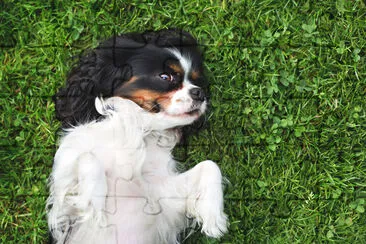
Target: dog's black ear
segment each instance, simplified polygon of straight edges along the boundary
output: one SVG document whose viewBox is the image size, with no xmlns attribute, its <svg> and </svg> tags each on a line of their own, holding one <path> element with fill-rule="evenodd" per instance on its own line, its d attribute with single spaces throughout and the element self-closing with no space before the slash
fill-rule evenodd
<svg viewBox="0 0 366 244">
<path fill-rule="evenodd" d="M 56 118 L 62 122 L 62 126 L 65 128 L 76 125 L 80 123 L 84 123 L 90 119 L 95 119 L 99 117 L 94 105 L 94 101 L 96 96 L 97 96 L 95 88 L 95 82 L 85 79 L 81 80 L 76 80 L 72 82 L 67 84 L 65 88 L 61 88 L 57 94 L 53 98 L 55 105 L 56 114 Z"/>
<path fill-rule="evenodd" d="M 128 64 L 128 59 L 136 52 L 136 48 L 145 46 L 145 44 L 136 42 L 123 36 L 111 38 L 103 43 L 98 47 L 80 58 L 79 63 L 72 69 L 67 78 L 66 86 L 60 89 L 57 94 L 53 97 L 55 104 L 56 118 L 62 122 L 62 126 L 66 128 L 72 126 L 99 118 L 101 115 L 96 112 L 95 105 L 95 98 L 99 96 L 104 97 L 108 97 L 113 96 L 114 90 L 124 82 L 129 80 L 132 75 L 132 69 Z"/>
</svg>

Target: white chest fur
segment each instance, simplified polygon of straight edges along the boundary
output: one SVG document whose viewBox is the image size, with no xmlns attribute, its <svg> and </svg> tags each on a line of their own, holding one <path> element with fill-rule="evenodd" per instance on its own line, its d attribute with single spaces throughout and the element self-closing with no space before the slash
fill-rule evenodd
<svg viewBox="0 0 366 244">
<path fill-rule="evenodd" d="M 226 216 L 223 212 L 223 198 L 221 173 L 217 165 L 211 161 L 205 161 L 198 164 L 192 169 L 181 174 L 176 173 L 175 162 L 171 156 L 171 151 L 178 140 L 174 130 L 153 130 L 150 122 L 154 119 L 133 107 L 128 102 L 126 109 L 130 109 L 129 116 L 120 116 L 114 113 L 108 118 L 98 123 L 94 122 L 77 127 L 71 131 L 61 140 L 61 144 L 56 154 L 53 171 L 50 180 L 50 196 L 48 200 L 48 220 L 50 229 L 58 243 L 175 243 L 178 234 L 192 223 L 187 217 L 202 225 L 202 231 L 210 236 L 219 237 L 226 231 Z"/>
</svg>

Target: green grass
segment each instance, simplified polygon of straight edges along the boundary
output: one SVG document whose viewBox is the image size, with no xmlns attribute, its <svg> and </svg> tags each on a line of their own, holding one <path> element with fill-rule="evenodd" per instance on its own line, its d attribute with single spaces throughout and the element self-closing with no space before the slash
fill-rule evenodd
<svg viewBox="0 0 366 244">
<path fill-rule="evenodd" d="M 207 158 L 217 161 L 229 182 L 225 190 L 225 208 L 230 220 L 230 231 L 219 242 L 205 237 L 197 232 L 185 243 L 288 243 L 366 243 L 366 80 L 365 57 L 366 33 L 366 5 L 362 0 L 295 1 L 255 0 L 239 1 L 179 1 L 171 3 L 132 1 L 128 4 L 121 1 L 16 1 L 7 0 L 0 2 L 0 91 L 0 126 L 0 243 L 43 243 L 48 239 L 44 207 L 47 194 L 46 180 L 51 170 L 59 125 L 55 118 L 51 97 L 63 83 L 75 56 L 87 48 L 96 46 L 99 41 L 117 33 L 174 27 L 184 28 L 194 34 L 204 45 L 207 73 L 210 78 L 212 108 L 209 127 L 198 136 L 192 138 L 186 151 L 177 148 L 177 157 L 188 161 L 187 168 Z"/>
</svg>

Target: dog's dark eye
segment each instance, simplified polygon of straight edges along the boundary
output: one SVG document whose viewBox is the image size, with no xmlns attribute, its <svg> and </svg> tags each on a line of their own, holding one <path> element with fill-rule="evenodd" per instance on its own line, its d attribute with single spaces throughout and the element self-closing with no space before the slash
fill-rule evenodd
<svg viewBox="0 0 366 244">
<path fill-rule="evenodd" d="M 176 72 L 169 74 L 168 73 L 164 73 L 160 74 L 160 78 L 166 81 L 173 82 L 177 82 L 181 81 L 181 74 Z"/>
<path fill-rule="evenodd" d="M 162 74 L 160 74 L 160 78 L 166 81 L 172 81 L 173 78 L 172 75 L 164 73 Z"/>
</svg>

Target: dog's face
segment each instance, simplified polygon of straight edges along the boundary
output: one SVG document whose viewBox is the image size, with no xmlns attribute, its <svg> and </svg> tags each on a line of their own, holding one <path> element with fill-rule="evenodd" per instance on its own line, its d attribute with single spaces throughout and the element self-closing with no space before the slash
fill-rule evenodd
<svg viewBox="0 0 366 244">
<path fill-rule="evenodd" d="M 148 112 L 156 114 L 161 114 L 167 117 L 174 117 L 175 122 L 178 118 L 182 119 L 181 125 L 187 125 L 198 119 L 205 112 L 207 105 L 207 96 L 205 80 L 203 73 L 202 56 L 196 41 L 189 33 L 175 30 L 164 30 L 155 32 L 146 32 L 142 34 L 126 34 L 114 37 L 102 43 L 88 54 L 81 58 L 79 65 L 74 68 L 69 75 L 66 88 L 61 89 L 56 96 L 56 110 L 57 118 L 62 121 L 65 127 L 92 120 L 101 116 L 96 110 L 94 104 L 95 98 L 100 96 L 104 98 L 113 97 L 120 97 L 130 99 Z M 199 124 L 197 120 L 192 127 Z"/>
<path fill-rule="evenodd" d="M 113 95 L 118 96 L 132 100 L 146 110 L 152 113 L 163 113 L 167 116 L 181 117 L 184 118 L 188 117 L 197 118 L 205 112 L 207 100 L 205 93 L 199 85 L 203 81 L 202 64 L 198 54 L 192 53 L 192 50 L 180 50 L 173 48 L 163 48 L 150 45 L 136 51 L 136 54 L 131 56 L 125 65 L 125 69 L 130 69 L 131 76 L 129 80 L 121 83 L 115 87 Z"/>
</svg>

